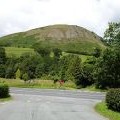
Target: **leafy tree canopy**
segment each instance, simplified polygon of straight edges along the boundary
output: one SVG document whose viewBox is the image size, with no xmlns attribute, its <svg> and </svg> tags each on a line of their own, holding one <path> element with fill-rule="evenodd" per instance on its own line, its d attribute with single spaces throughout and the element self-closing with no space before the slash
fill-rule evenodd
<svg viewBox="0 0 120 120">
<path fill-rule="evenodd" d="M 115 45 L 120 45 L 120 23 L 115 23 L 113 22 L 109 23 L 109 25 L 108 30 L 107 28 L 104 34 L 104 39 L 108 45 L 112 46 Z"/>
</svg>

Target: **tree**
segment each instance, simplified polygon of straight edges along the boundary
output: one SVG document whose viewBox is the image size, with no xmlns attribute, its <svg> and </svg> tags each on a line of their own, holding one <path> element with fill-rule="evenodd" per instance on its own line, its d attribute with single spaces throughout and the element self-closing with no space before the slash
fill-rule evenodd
<svg viewBox="0 0 120 120">
<path fill-rule="evenodd" d="M 59 58 L 60 58 L 61 54 L 62 56 L 62 52 L 59 48 L 55 48 L 53 49 L 54 57 Z"/>
<path fill-rule="evenodd" d="M 71 64 L 76 55 L 70 54 L 69 55 L 63 56 L 61 58 L 59 62 L 59 65 L 57 69 L 60 71 L 58 72 L 60 73 L 58 73 L 61 79 L 63 79 L 67 81 L 68 80 L 73 80 L 74 79 L 71 73 L 71 69 L 70 71 L 71 67 Z M 58 68 L 59 68 L 60 69 L 58 69 Z"/>
<path fill-rule="evenodd" d="M 20 79 L 20 73 L 21 75 L 20 69 L 17 69 L 16 74 L 16 78 Z"/>
<path fill-rule="evenodd" d="M 102 50 L 99 48 L 95 48 L 93 54 L 93 56 L 97 58 L 100 57 L 101 53 Z"/>
<path fill-rule="evenodd" d="M 116 88 L 120 86 L 120 71 L 119 73 L 120 69 L 120 48 L 115 48 L 113 49 L 107 49 L 104 51 L 102 56 L 97 60 L 95 70 L 95 74 L 94 74 L 96 81 L 96 87 L 99 88 Z"/>
<path fill-rule="evenodd" d="M 45 64 L 43 63 L 39 64 L 38 64 L 36 68 L 35 73 L 36 78 L 41 78 L 44 73 L 45 75 Z"/>
<path fill-rule="evenodd" d="M 104 39 L 108 45 L 112 46 L 115 45 L 113 46 L 120 45 L 120 23 L 116 23 L 113 22 L 109 23 L 109 25 L 108 30 L 107 28 L 104 34 Z"/>
<path fill-rule="evenodd" d="M 22 79 L 26 82 L 30 79 L 27 73 L 24 73 L 22 77 Z"/>
<path fill-rule="evenodd" d="M 35 51 L 41 55 L 43 57 L 51 55 L 50 54 L 50 49 L 46 48 L 38 47 L 34 49 L 36 50 Z"/>
<path fill-rule="evenodd" d="M 85 87 L 93 84 L 94 82 L 93 72 L 94 68 L 94 64 L 90 64 L 89 62 L 87 63 L 86 61 L 84 64 L 83 62 L 82 68 L 83 72 L 82 76 L 81 81 L 82 86 Z"/>
<path fill-rule="evenodd" d="M 0 65 L 0 78 L 4 78 L 5 76 L 5 65 Z"/>
<path fill-rule="evenodd" d="M 0 48 L 0 64 L 5 64 L 6 62 L 6 56 L 5 49 L 1 47 Z"/>
<path fill-rule="evenodd" d="M 15 78 L 16 75 L 15 74 L 18 68 L 18 58 L 17 58 L 13 56 L 9 58 L 8 57 L 5 67 L 6 65 L 6 69 L 5 72 L 6 70 L 5 78 Z"/>
<path fill-rule="evenodd" d="M 4 78 L 5 76 L 5 67 L 6 69 L 5 64 L 7 59 L 6 56 L 5 49 L 1 47 L 0 48 L 0 77 Z"/>
<path fill-rule="evenodd" d="M 68 71 L 68 73 L 72 75 L 74 79 L 76 85 L 78 86 L 82 86 L 81 82 L 82 78 L 81 80 L 82 76 L 82 72 L 83 73 L 81 66 L 81 58 L 80 60 L 79 56 L 74 55 L 74 57 L 72 59 L 70 64 L 68 65 L 70 65 Z"/>
<path fill-rule="evenodd" d="M 37 78 L 36 77 L 35 71 L 36 73 L 36 67 L 41 63 L 42 59 L 39 55 L 27 55 L 27 59 L 26 57 L 22 57 L 22 60 L 19 65 L 19 68 L 21 72 L 21 78 L 24 78 L 22 76 L 26 73 L 29 77 L 29 79 Z"/>
</svg>

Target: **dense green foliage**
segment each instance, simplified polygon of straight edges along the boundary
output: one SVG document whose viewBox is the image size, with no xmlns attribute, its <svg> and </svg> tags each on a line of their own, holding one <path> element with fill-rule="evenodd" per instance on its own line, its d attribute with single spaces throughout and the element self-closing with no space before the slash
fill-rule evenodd
<svg viewBox="0 0 120 120">
<path fill-rule="evenodd" d="M 62 53 L 61 49 L 56 48 L 52 48 L 54 49 L 52 50 L 54 54 L 55 59 L 56 58 L 61 58 L 59 57 L 63 54 Z"/>
<path fill-rule="evenodd" d="M 50 49 L 46 48 L 38 47 L 36 47 L 34 48 L 37 53 L 38 53 L 43 57 L 49 56 L 50 54 Z"/>
<path fill-rule="evenodd" d="M 106 101 L 108 108 L 114 110 L 115 111 L 119 111 L 120 113 L 120 88 L 118 89 L 112 89 L 108 91 L 106 97 Z"/>
<path fill-rule="evenodd" d="M 5 67 L 6 65 L 6 69 L 5 72 L 6 70 L 5 74 L 5 78 L 15 78 L 16 76 L 16 72 L 18 68 L 19 64 L 19 59 L 13 56 L 9 58 L 8 57 Z"/>
<path fill-rule="evenodd" d="M 5 77 L 5 73 L 6 69 L 5 71 L 5 65 L 0 65 L 0 77 L 3 78 Z"/>
<path fill-rule="evenodd" d="M 35 78 L 35 74 L 36 68 L 39 63 L 41 60 L 39 56 L 38 55 L 34 55 L 24 54 L 24 55 L 20 57 L 19 66 L 19 68 L 21 72 L 21 78 L 23 78 L 26 82 L 26 80 Z"/>
<path fill-rule="evenodd" d="M 73 76 L 74 79 L 77 86 L 78 85 L 79 87 L 80 83 L 80 78 L 82 73 L 81 64 L 81 58 L 80 60 L 79 56 L 73 56 L 73 58 L 71 60 L 70 66 L 68 70 L 68 73 L 72 76 Z"/>
<path fill-rule="evenodd" d="M 109 27 L 105 32 L 104 38 L 106 43 L 110 46 L 109 48 L 105 50 L 98 60 L 96 62 L 96 67 L 94 75 L 96 80 L 95 83 L 96 83 L 96 87 L 99 88 L 119 88 L 120 86 L 120 71 L 119 73 L 120 69 L 120 51 L 119 53 L 120 49 L 120 23 L 109 23 Z"/>
<path fill-rule="evenodd" d="M 99 48 L 95 48 L 93 54 L 93 56 L 97 58 L 100 57 L 101 53 L 102 50 Z"/>
<path fill-rule="evenodd" d="M 96 79 L 96 84 L 98 88 L 118 88 L 120 85 L 120 71 L 119 73 L 120 69 L 120 51 L 119 53 L 120 49 L 118 48 L 114 48 L 116 49 L 106 49 L 103 54 L 98 60 L 96 63 L 95 75 Z"/>
<path fill-rule="evenodd" d="M 8 85 L 4 84 L 5 83 L 0 83 L 0 98 L 5 98 L 9 96 L 9 89 Z"/>
<path fill-rule="evenodd" d="M 84 63 L 82 69 L 83 69 L 82 76 L 80 79 L 81 81 L 82 86 L 85 87 L 89 85 L 95 84 L 94 83 L 93 71 L 94 69 L 94 64 L 86 63 Z"/>
<path fill-rule="evenodd" d="M 6 56 L 5 49 L 1 47 L 0 48 L 0 64 L 5 64 L 6 60 Z"/>
<path fill-rule="evenodd" d="M 1 47 L 0 48 L 0 77 L 5 77 L 5 64 L 7 59 L 6 56 L 5 49 Z"/>
<path fill-rule="evenodd" d="M 111 46 L 115 46 L 118 45 L 116 46 L 120 45 L 120 23 L 115 23 L 111 22 L 113 23 L 109 23 L 109 25 L 108 29 L 106 29 L 104 37 L 105 42 L 109 45 Z"/>
</svg>

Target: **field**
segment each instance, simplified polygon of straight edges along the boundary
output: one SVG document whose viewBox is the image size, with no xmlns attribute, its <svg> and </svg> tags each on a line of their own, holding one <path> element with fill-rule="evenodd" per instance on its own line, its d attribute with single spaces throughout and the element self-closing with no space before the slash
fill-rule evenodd
<svg viewBox="0 0 120 120">
<path fill-rule="evenodd" d="M 71 81 L 69 81 L 65 82 L 61 87 L 59 83 L 59 82 L 55 84 L 54 83 L 52 80 L 39 80 L 37 79 L 30 82 L 32 83 L 27 82 L 29 83 L 25 83 L 23 80 L 17 79 L 6 79 L 0 78 L 0 82 L 3 83 L 3 82 L 7 84 L 11 87 L 15 87 L 26 88 L 41 88 L 45 89 L 43 88 L 54 89 L 75 89 L 76 87 L 76 85 Z"/>
<path fill-rule="evenodd" d="M 22 54 L 27 53 L 34 53 L 34 50 L 30 48 L 25 48 L 11 47 L 5 47 L 6 54 L 8 57 L 13 56 L 20 57 Z"/>
</svg>

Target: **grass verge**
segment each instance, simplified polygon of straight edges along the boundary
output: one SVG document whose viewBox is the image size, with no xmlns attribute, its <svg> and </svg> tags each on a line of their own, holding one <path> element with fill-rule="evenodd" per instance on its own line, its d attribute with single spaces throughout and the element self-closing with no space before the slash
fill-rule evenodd
<svg viewBox="0 0 120 120">
<path fill-rule="evenodd" d="M 4 102 L 12 100 L 12 97 L 10 96 L 6 98 L 0 98 L 0 102 Z"/>
<path fill-rule="evenodd" d="M 53 80 L 34 80 L 30 82 L 32 83 L 26 83 L 22 80 L 18 79 L 8 79 L 0 78 L 0 82 L 4 82 L 5 83 L 9 86 L 12 87 L 27 88 L 35 88 L 50 89 L 75 89 L 76 87 L 75 83 L 71 82 L 73 81 L 69 81 L 65 82 L 62 86 L 60 86 L 59 82 L 55 84 L 54 85 Z"/>
<path fill-rule="evenodd" d="M 94 86 L 96 85 L 92 85 L 90 86 L 85 87 L 87 88 L 82 88 L 82 90 L 92 91 L 97 92 L 107 92 L 107 90 L 103 89 L 98 89 Z"/>
<path fill-rule="evenodd" d="M 110 120 L 120 120 L 120 113 L 118 112 L 113 111 L 107 108 L 106 104 L 104 103 L 106 102 L 100 102 L 102 103 L 98 103 L 95 107 L 95 110 L 102 115 Z"/>
</svg>

